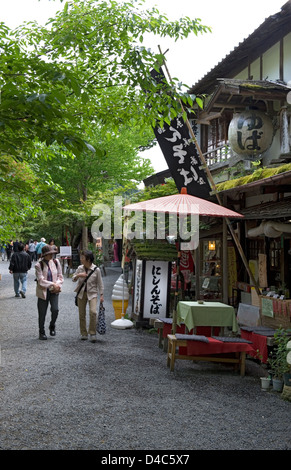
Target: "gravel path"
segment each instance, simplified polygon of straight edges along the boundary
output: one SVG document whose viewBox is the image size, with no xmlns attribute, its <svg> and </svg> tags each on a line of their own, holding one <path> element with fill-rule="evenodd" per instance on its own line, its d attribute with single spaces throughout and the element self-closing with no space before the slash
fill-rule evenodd
<svg viewBox="0 0 291 470">
<path fill-rule="evenodd" d="M 79 340 L 78 316 L 74 301 L 72 280 L 66 278 L 60 298 L 60 312 L 57 324 L 57 335 L 43 342 L 38 339 L 37 313 L 34 277 L 34 268 L 29 272 L 27 299 L 14 297 L 12 276 L 8 274 L 8 262 L 0 262 L 2 277 L 0 284 L 0 339 L 1 343 L 0 394 L 1 424 L 0 450 L 161 450 L 168 451 L 191 450 L 287 450 L 291 449 L 290 402 L 283 401 L 279 393 L 261 391 L 259 377 L 262 373 L 261 367 L 247 359 L 246 377 L 242 378 L 229 367 L 212 364 L 177 361 L 174 373 L 166 367 L 166 353 L 159 349 L 157 334 L 134 329 L 124 330 L 113 329 L 110 324 L 115 318 L 110 298 L 113 284 L 120 274 L 118 269 L 107 269 L 107 275 L 104 279 L 105 289 L 105 303 L 108 329 L 105 336 L 99 336 L 96 344 Z"/>
</svg>

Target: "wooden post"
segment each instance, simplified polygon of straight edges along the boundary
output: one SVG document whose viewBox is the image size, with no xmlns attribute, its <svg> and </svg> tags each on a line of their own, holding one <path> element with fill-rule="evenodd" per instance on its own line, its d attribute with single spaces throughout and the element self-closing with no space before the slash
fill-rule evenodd
<svg viewBox="0 0 291 470">
<path fill-rule="evenodd" d="M 223 206 L 211 173 L 208 167 L 199 145 L 188 118 L 187 117 L 186 122 L 187 126 L 192 139 L 194 142 L 198 151 L 202 165 L 208 177 L 213 192 L 216 196 L 218 203 Z M 230 233 L 236 245 L 245 267 L 250 278 L 251 283 L 255 288 L 258 296 L 262 295 L 261 294 L 259 287 L 250 269 L 246 258 L 241 246 L 240 242 L 233 229 L 230 221 L 226 216 L 225 220 L 227 224 Z M 171 84 L 172 82 L 171 76 L 164 61 L 164 65 L 168 75 Z M 184 107 L 181 100 L 180 101 L 181 108 L 184 112 Z M 162 54 L 161 50 L 159 45 L 160 54 Z"/>
<path fill-rule="evenodd" d="M 223 228 L 222 249 L 222 257 L 223 261 L 222 272 L 222 298 L 224 303 L 228 303 L 228 269 L 227 271 L 228 265 L 228 256 L 227 235 L 227 225 L 225 220 L 223 220 Z"/>
<path fill-rule="evenodd" d="M 195 251 L 195 298 L 196 300 L 200 300 L 200 257 L 199 246 L 198 246 Z"/>
<path fill-rule="evenodd" d="M 178 299 L 179 289 L 180 271 L 180 267 L 181 247 L 181 243 L 180 238 L 179 236 L 178 243 L 178 255 L 176 263 L 176 286 L 175 291 L 174 306 L 173 315 L 172 330 L 172 334 L 175 335 L 176 334 L 177 322 L 177 311 Z"/>
<path fill-rule="evenodd" d="M 246 269 L 250 278 L 251 283 L 255 288 L 258 296 L 261 295 L 259 287 L 250 269 L 246 258 L 241 246 L 239 239 L 234 231 L 229 218 L 225 218 L 226 223 L 239 252 Z M 221 206 L 223 206 L 211 173 L 208 167 L 199 145 L 195 136 L 192 128 L 188 119 L 187 120 L 187 125 L 191 136 L 194 141 L 200 157 L 201 161 L 206 172 L 212 189 L 215 194 L 218 201 Z"/>
</svg>

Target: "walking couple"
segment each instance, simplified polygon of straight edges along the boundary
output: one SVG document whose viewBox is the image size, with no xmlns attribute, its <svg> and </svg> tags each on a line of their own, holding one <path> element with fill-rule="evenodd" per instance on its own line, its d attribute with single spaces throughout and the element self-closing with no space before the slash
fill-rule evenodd
<svg viewBox="0 0 291 470">
<path fill-rule="evenodd" d="M 81 264 L 77 269 L 73 276 L 73 281 L 78 283 L 75 292 L 78 292 L 77 296 L 78 300 L 80 333 L 83 340 L 88 339 L 88 333 L 92 342 L 96 342 L 97 303 L 98 293 L 102 304 L 104 300 L 103 296 L 104 288 L 100 270 L 93 262 L 94 258 L 93 254 L 90 250 L 85 250 L 80 257 Z M 59 310 L 58 300 L 63 282 L 62 268 L 58 259 L 52 259 L 57 250 L 55 246 L 45 245 L 42 249 L 42 255 L 41 259 L 35 266 L 37 284 L 36 293 L 38 300 L 39 332 L 39 337 L 42 341 L 47 339 L 45 332 L 45 319 L 49 303 L 51 307 L 51 320 L 49 326 L 50 335 L 55 337 L 56 331 L 55 326 Z M 89 327 L 87 330 L 86 321 L 86 308 L 87 302 L 89 305 Z"/>
</svg>

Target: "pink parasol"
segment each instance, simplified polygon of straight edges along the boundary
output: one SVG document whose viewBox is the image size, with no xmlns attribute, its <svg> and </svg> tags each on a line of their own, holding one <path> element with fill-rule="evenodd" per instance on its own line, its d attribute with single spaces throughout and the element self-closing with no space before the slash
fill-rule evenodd
<svg viewBox="0 0 291 470">
<path fill-rule="evenodd" d="M 239 218 L 243 218 L 243 215 L 226 208 L 222 206 L 188 194 L 186 188 L 182 188 L 180 194 L 171 195 L 131 204 L 124 206 L 123 209 L 127 211 L 139 211 L 154 212 L 174 214 L 185 215 L 195 215 L 216 217 Z"/>
<path fill-rule="evenodd" d="M 214 217 L 235 218 L 243 218 L 243 215 L 226 208 L 222 206 L 197 197 L 196 196 L 188 195 L 186 188 L 182 188 L 180 194 L 172 195 L 126 205 L 122 208 L 127 212 L 134 211 L 176 214 L 183 218 L 188 215 L 194 215 Z M 180 254 L 178 253 L 177 268 L 176 293 L 175 298 L 177 304 L 178 293 L 179 271 L 179 266 Z M 175 306 L 173 316 L 173 322 L 172 330 L 175 335 L 177 320 L 176 304 Z M 179 246 L 179 252 L 180 252 L 180 241 L 178 238 Z"/>
</svg>

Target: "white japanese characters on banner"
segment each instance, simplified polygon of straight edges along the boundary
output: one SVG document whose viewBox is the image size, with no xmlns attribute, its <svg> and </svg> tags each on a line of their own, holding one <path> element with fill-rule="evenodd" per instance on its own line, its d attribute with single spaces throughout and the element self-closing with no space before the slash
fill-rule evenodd
<svg viewBox="0 0 291 470">
<path fill-rule="evenodd" d="M 165 122 L 163 128 L 157 126 L 154 130 L 155 135 L 163 153 L 178 190 L 180 191 L 182 187 L 186 187 L 188 194 L 209 200 L 211 189 L 205 172 L 201 167 L 201 163 L 195 143 L 191 137 L 187 126 L 182 117 L 179 117 L 172 120 L 169 126 Z M 151 74 L 156 81 L 164 82 L 165 78 L 161 70 L 159 73 L 154 70 Z"/>
<path fill-rule="evenodd" d="M 148 261 L 146 262 L 144 295 L 143 318 L 151 318 L 166 317 L 167 309 L 168 293 L 169 271 L 169 263 L 164 261 Z"/>
</svg>

